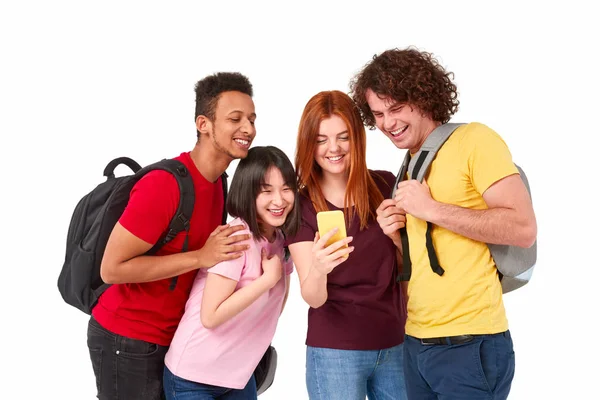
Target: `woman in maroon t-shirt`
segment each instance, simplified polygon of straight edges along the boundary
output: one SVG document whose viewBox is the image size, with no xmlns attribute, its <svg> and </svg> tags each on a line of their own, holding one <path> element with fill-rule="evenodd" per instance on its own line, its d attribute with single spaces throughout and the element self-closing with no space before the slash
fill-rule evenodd
<svg viewBox="0 0 600 400">
<path fill-rule="evenodd" d="M 289 248 L 300 279 L 302 297 L 309 304 L 306 365 L 306 382 L 310 399 L 323 399 L 364 400 L 367 395 L 371 399 L 406 399 L 402 353 L 406 314 L 400 286 L 396 282 L 396 246 L 383 232 L 376 221 L 376 209 L 394 186 L 394 175 L 386 171 L 369 171 L 366 166 L 366 134 L 357 108 L 347 95 L 338 91 L 320 92 L 310 99 L 305 108 L 299 126 L 295 162 L 301 190 L 302 225 L 298 234 L 288 239 Z M 334 232 L 319 237 L 316 219 L 317 211 L 342 210 L 345 216 L 348 237 L 324 248 L 324 245 Z"/>
</svg>

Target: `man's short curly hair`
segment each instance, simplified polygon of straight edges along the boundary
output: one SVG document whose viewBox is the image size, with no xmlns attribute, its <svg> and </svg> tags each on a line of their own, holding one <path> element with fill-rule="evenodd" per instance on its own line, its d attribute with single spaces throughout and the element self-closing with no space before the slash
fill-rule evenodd
<svg viewBox="0 0 600 400">
<path fill-rule="evenodd" d="M 203 115 L 214 122 L 216 106 L 221 93 L 229 91 L 237 91 L 246 94 L 251 97 L 253 96 L 253 87 L 247 77 L 238 72 L 219 72 L 208 76 L 197 82 L 195 86 L 196 100 L 195 121 L 199 115 Z"/>
<path fill-rule="evenodd" d="M 366 100 L 366 93 L 369 88 L 381 97 L 389 97 L 397 102 L 415 106 L 422 112 L 436 122 L 446 123 L 457 110 L 459 105 L 457 87 L 452 81 L 454 74 L 446 71 L 430 53 L 411 48 L 405 49 L 391 49 L 373 57 L 353 79 L 350 84 L 351 96 L 359 108 L 364 124 L 373 130 L 375 126 L 375 119 Z"/>
</svg>

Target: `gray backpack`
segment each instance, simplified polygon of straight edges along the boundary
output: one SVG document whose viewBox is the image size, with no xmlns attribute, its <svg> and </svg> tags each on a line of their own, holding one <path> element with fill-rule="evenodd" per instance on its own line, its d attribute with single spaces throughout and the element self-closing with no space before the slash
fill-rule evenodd
<svg viewBox="0 0 600 400">
<path fill-rule="evenodd" d="M 535 266 L 537 255 L 537 241 L 529 248 L 522 248 L 517 246 L 490 244 L 488 246 L 497 268 L 501 282 L 503 293 L 507 293 L 523 286 L 528 283 L 531 278 Z M 461 123 L 447 123 L 438 127 L 430 134 L 421 148 L 412 158 L 408 150 L 397 177 L 391 196 L 393 198 L 398 182 L 404 179 L 407 173 L 410 178 L 421 182 L 428 172 L 431 164 L 437 153 L 455 129 L 464 124 Z M 411 263 L 409 251 L 405 250 L 409 248 L 406 227 L 400 230 L 403 249 L 403 271 L 399 274 L 398 280 L 409 281 L 411 273 Z M 433 225 L 427 221 L 426 245 L 432 270 L 439 275 L 443 275 L 444 271 L 438 260 L 433 244 L 431 233 Z M 529 184 L 526 176 L 523 170 L 518 166 L 516 166 L 527 189 L 531 195 Z"/>
</svg>

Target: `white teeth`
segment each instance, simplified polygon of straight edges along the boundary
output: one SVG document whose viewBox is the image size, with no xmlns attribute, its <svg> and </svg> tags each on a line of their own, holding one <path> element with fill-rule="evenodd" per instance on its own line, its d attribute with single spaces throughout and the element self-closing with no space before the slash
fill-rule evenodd
<svg viewBox="0 0 600 400">
<path fill-rule="evenodd" d="M 244 146 L 248 146 L 249 145 L 249 141 L 247 140 L 239 139 L 235 139 L 233 140 L 237 142 L 238 143 L 239 143 Z"/>
<path fill-rule="evenodd" d="M 336 161 L 340 160 L 343 156 L 336 156 L 334 157 L 327 157 L 328 159 L 332 161 Z"/>
<path fill-rule="evenodd" d="M 270 212 L 275 215 L 278 216 L 282 215 L 284 210 L 283 208 L 281 209 L 269 209 L 269 213 Z"/>
<path fill-rule="evenodd" d="M 408 126 L 409 125 L 407 125 L 403 127 L 394 131 L 390 131 L 390 134 L 394 136 L 396 136 L 403 132 Z"/>
</svg>

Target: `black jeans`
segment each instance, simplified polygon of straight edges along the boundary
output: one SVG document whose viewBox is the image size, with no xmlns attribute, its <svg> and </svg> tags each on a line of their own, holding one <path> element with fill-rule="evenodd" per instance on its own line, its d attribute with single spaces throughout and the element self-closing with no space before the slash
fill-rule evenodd
<svg viewBox="0 0 600 400">
<path fill-rule="evenodd" d="M 88 337 L 87 341 L 94 373 L 96 378 L 97 398 L 103 400 L 155 400 L 164 399 L 163 386 L 164 358 L 169 347 L 117 335 L 105 329 L 92 317 L 88 325 Z"/>
</svg>

